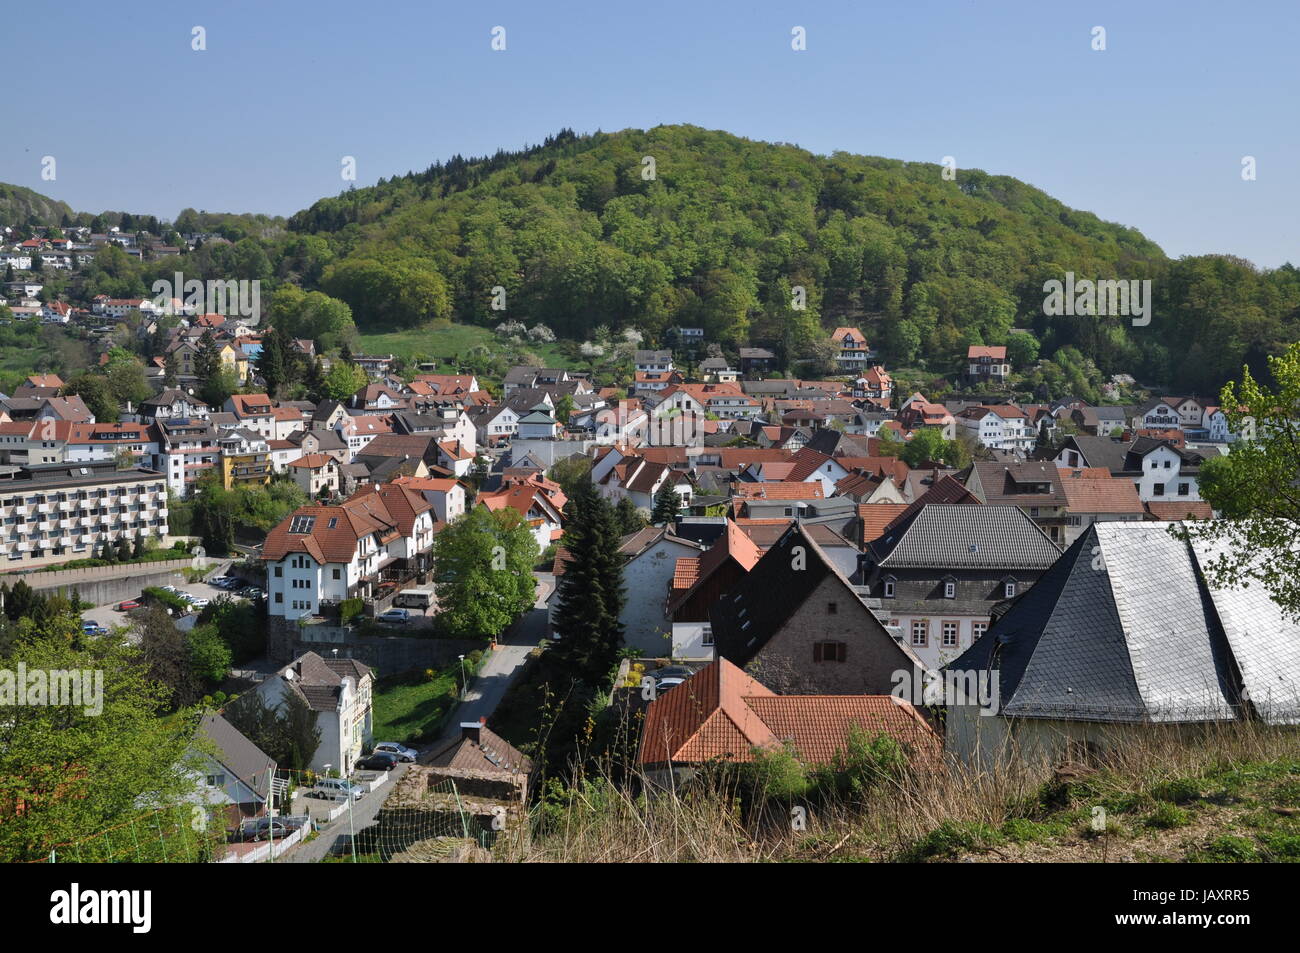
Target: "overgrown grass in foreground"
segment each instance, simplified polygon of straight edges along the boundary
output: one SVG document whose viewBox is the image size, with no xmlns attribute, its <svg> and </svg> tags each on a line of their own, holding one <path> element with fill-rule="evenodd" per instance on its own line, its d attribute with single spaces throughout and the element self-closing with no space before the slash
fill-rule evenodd
<svg viewBox="0 0 1300 953">
<path fill-rule="evenodd" d="M 1153 728 L 1147 737 L 1094 766 L 1067 765 L 1050 774 L 1011 764 L 991 773 L 952 766 L 929 771 L 882 771 L 855 789 L 818 788 L 816 796 L 786 766 L 757 774 L 763 788 L 754 789 L 754 772 L 711 771 L 677 791 L 649 796 L 631 786 L 589 777 L 549 795 L 532 811 L 530 830 L 497 841 L 497 860 L 556 862 L 917 861 L 1300 861 L 1300 737 L 1295 732 L 1232 724 L 1199 732 Z"/>
</svg>

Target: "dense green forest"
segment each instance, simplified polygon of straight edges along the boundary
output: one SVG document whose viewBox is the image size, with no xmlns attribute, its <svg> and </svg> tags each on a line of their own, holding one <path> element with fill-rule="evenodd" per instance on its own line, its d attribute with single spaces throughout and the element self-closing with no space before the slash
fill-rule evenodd
<svg viewBox="0 0 1300 953">
<path fill-rule="evenodd" d="M 317 312 L 344 301 L 361 331 L 400 330 L 450 320 L 493 327 L 504 320 L 545 324 L 563 338 L 587 340 L 595 333 L 637 327 L 654 344 L 674 325 L 699 326 L 729 349 L 748 342 L 776 347 L 787 364 L 825 348 L 825 332 L 839 324 L 859 325 L 889 364 L 953 373 L 968 343 L 1007 344 L 1013 327 L 1031 330 L 1056 383 L 1123 372 L 1168 389 L 1213 393 L 1246 362 L 1264 373 L 1264 358 L 1300 337 L 1300 276 L 1292 265 L 1264 271 L 1230 255 L 1171 259 L 1138 231 L 1070 208 L 1017 179 L 965 169 L 945 179 L 942 166 L 844 154 L 818 156 L 792 145 L 762 143 L 686 125 L 578 136 L 567 129 L 534 148 L 477 159 L 459 158 L 320 201 L 287 221 L 239 215 L 224 223 L 234 244 L 207 245 L 184 258 L 127 267 L 114 260 L 75 292 L 143 293 L 151 277 L 182 269 L 188 277 L 260 278 L 274 290 L 290 283 L 324 294 L 313 300 Z M 1152 280 L 1154 317 L 1147 327 L 1132 327 L 1127 317 L 1046 317 L 1043 282 L 1070 272 L 1081 278 Z M 792 308 L 792 288 L 806 288 L 807 309 Z M 496 287 L 505 289 L 505 312 L 491 308 Z"/>
</svg>

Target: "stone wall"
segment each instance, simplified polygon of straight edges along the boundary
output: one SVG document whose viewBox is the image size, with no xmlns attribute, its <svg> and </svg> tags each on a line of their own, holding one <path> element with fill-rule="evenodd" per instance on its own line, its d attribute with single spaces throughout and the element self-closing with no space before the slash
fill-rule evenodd
<svg viewBox="0 0 1300 953">
<path fill-rule="evenodd" d="M 460 639 L 362 636 L 352 627 L 316 625 L 302 627 L 277 617 L 269 617 L 267 654 L 272 662 L 282 666 L 310 650 L 329 659 L 337 649 L 337 657 L 356 659 L 378 670 L 382 676 L 415 669 L 443 668 L 456 661 L 458 656 L 484 647 L 483 642 Z"/>
</svg>

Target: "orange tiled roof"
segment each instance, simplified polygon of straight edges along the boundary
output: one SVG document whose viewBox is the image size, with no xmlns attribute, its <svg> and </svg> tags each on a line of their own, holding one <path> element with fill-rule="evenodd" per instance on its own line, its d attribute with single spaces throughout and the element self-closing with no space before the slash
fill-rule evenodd
<svg viewBox="0 0 1300 953">
<path fill-rule="evenodd" d="M 1072 513 L 1100 513 L 1143 514 L 1143 506 L 1133 482 L 1127 479 L 1116 479 L 1104 468 L 1092 468 L 1104 472 L 1104 477 L 1093 472 L 1078 470 L 1061 470 L 1060 475 L 1061 487 L 1066 500 L 1068 510 Z"/>
<path fill-rule="evenodd" d="M 909 703 L 887 695 L 777 695 L 725 659 L 718 659 L 674 689 L 656 698 L 647 709 L 639 759 L 643 764 L 694 763 L 716 759 L 737 762 L 753 761 L 754 749 L 776 749 L 789 744 L 805 763 L 828 763 L 845 747 L 854 725 L 871 735 L 887 734 L 910 746 L 923 761 L 935 762 L 942 752 L 938 736 Z"/>
<path fill-rule="evenodd" d="M 859 504 L 857 508 L 862 525 L 861 544 L 865 546 L 879 538 L 890 524 L 908 508 L 908 504 L 883 502 Z"/>
</svg>

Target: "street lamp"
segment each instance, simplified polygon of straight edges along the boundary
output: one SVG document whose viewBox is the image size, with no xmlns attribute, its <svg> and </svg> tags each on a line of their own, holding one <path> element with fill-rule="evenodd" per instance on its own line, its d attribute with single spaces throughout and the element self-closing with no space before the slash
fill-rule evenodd
<svg viewBox="0 0 1300 953">
<path fill-rule="evenodd" d="M 465 656 L 462 654 L 458 656 L 460 663 L 462 679 L 461 699 L 465 698 L 466 681 L 465 677 L 464 662 Z"/>
</svg>

